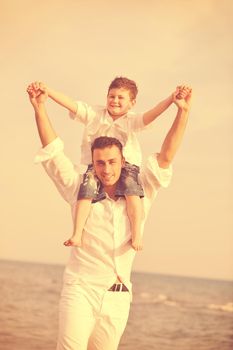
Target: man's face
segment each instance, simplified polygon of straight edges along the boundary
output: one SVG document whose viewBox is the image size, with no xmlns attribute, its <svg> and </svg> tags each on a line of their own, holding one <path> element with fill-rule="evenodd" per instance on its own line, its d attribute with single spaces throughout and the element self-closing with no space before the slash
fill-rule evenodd
<svg viewBox="0 0 233 350">
<path fill-rule="evenodd" d="M 93 152 L 93 164 L 96 175 L 99 179 L 105 188 L 114 186 L 120 178 L 121 172 L 122 167 L 124 163 L 124 159 L 123 159 L 120 151 L 117 146 L 114 145 L 112 146 L 101 149 L 95 149 Z"/>
<path fill-rule="evenodd" d="M 125 114 L 132 108 L 136 101 L 131 99 L 129 90 L 127 90 L 123 88 L 114 88 L 109 91 L 107 98 L 107 109 L 109 113 L 112 117 L 119 117 L 124 115 Z"/>
</svg>

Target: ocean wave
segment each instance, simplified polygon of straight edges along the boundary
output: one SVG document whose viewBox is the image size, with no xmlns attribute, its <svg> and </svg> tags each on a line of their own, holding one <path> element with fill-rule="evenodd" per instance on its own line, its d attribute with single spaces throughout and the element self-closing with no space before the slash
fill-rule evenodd
<svg viewBox="0 0 233 350">
<path fill-rule="evenodd" d="M 135 303 L 146 303 L 159 304 L 163 304 L 169 306 L 177 306 L 179 305 L 176 301 L 169 299 L 167 295 L 163 294 L 158 294 L 156 297 L 151 294 L 146 292 L 143 292 L 138 295 L 138 296 L 134 298 Z"/>
<path fill-rule="evenodd" d="M 230 302 L 222 305 L 216 304 L 209 304 L 208 307 L 210 309 L 216 310 L 220 311 L 233 312 L 233 302 Z"/>
<path fill-rule="evenodd" d="M 187 303 L 183 303 L 181 304 L 178 302 L 169 298 L 167 295 L 163 294 L 154 295 L 150 293 L 144 292 L 143 292 L 135 296 L 133 300 L 135 304 L 160 304 L 173 307 L 182 307 L 191 308 L 205 308 L 205 306 L 203 305 L 199 305 Z M 233 313 L 233 302 L 229 302 L 225 304 L 216 304 L 212 303 L 207 305 L 207 308 L 213 310 L 226 312 Z"/>
</svg>

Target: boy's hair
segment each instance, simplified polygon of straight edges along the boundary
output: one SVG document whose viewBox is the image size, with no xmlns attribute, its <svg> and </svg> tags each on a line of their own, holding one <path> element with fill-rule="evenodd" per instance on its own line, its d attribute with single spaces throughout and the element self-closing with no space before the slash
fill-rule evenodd
<svg viewBox="0 0 233 350">
<path fill-rule="evenodd" d="M 118 88 L 123 88 L 129 91 L 131 100 L 137 99 L 136 98 L 138 92 L 138 89 L 135 82 L 134 81 L 129 79 L 125 77 L 116 77 L 111 83 L 108 89 L 108 94 L 111 89 Z"/>
<path fill-rule="evenodd" d="M 117 139 L 113 137 L 103 136 L 96 138 L 93 142 L 91 146 L 91 150 L 92 156 L 95 149 L 103 149 L 107 147 L 110 147 L 114 145 L 118 148 L 120 152 L 122 157 L 123 157 L 123 155 L 122 151 L 123 147 L 120 141 Z"/>
</svg>

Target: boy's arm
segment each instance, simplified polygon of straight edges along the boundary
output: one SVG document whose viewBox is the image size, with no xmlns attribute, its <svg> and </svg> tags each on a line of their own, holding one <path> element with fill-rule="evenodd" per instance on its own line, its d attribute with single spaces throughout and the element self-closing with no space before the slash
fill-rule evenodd
<svg viewBox="0 0 233 350">
<path fill-rule="evenodd" d="M 157 158 L 159 166 L 162 168 L 168 168 L 173 159 L 182 140 L 186 125 L 188 120 L 188 116 L 191 105 L 191 101 L 192 93 L 191 88 L 189 94 L 183 99 L 179 99 L 174 96 L 174 103 L 177 105 L 178 109 L 176 117 L 162 145 L 161 150 Z"/>
<path fill-rule="evenodd" d="M 62 93 L 52 89 L 41 82 L 35 82 L 31 84 L 31 85 L 35 91 L 40 91 L 38 90 L 45 91 L 46 91 L 49 97 L 62 106 L 69 110 L 70 112 L 75 114 L 77 110 L 77 105 L 75 101 Z"/>
<path fill-rule="evenodd" d="M 60 92 L 54 90 L 48 87 L 47 86 L 48 95 L 49 97 L 59 104 L 67 109 L 72 113 L 75 114 L 77 111 L 77 105 L 75 101 L 69 97 Z"/>
<path fill-rule="evenodd" d="M 190 87 L 183 85 L 179 86 L 178 86 L 174 92 L 167 98 L 156 105 L 155 107 L 148 111 L 143 114 L 143 119 L 144 125 L 147 125 L 154 121 L 157 117 L 161 114 L 173 103 L 175 97 L 176 98 L 181 99 L 186 96 L 190 91 Z"/>
<path fill-rule="evenodd" d="M 169 97 L 162 101 L 153 108 L 143 114 L 143 122 L 145 126 L 151 123 L 172 104 L 173 100 L 173 95 L 172 93 Z"/>
</svg>

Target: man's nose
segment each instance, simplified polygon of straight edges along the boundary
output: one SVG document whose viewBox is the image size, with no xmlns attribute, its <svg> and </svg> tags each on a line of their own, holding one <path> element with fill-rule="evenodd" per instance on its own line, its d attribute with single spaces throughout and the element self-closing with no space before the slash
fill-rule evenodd
<svg viewBox="0 0 233 350">
<path fill-rule="evenodd" d="M 109 164 L 105 164 L 104 168 L 104 172 L 107 173 L 111 172 L 110 171 L 110 165 Z"/>
</svg>

